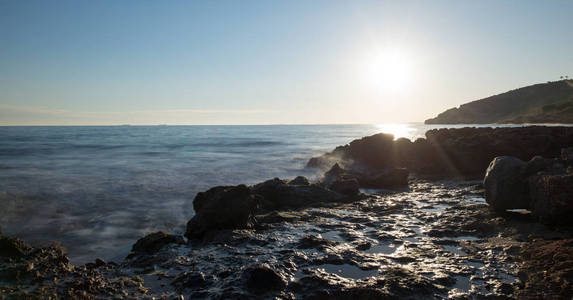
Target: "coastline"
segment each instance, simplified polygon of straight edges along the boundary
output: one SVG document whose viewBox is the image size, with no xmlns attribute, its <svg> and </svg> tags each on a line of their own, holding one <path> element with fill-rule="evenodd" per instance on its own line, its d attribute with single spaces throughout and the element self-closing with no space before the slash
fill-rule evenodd
<svg viewBox="0 0 573 300">
<path fill-rule="evenodd" d="M 354 170 L 359 157 L 366 158 L 361 163 L 378 168 L 405 166 L 417 171 L 430 171 L 442 179 L 430 180 L 410 175 L 406 186 L 377 188 L 368 193 L 359 192 L 348 182 L 362 184 L 352 172 L 338 174 L 343 180 L 335 181 L 347 194 L 339 192 L 332 186 L 296 179 L 292 181 L 271 180 L 234 191 L 232 199 L 245 198 L 241 203 L 252 203 L 222 214 L 223 206 L 229 203 L 224 196 L 229 190 L 216 191 L 194 201 L 195 211 L 204 211 L 209 203 L 214 203 L 203 219 L 192 223 L 186 240 L 182 237 L 165 233 L 155 233 L 140 239 L 134 246 L 130 255 L 120 265 L 99 260 L 82 266 L 72 266 L 62 250 L 56 246 L 40 249 L 33 249 L 15 240 L 3 238 L 2 242 L 13 246 L 14 252 L 2 253 L 2 292 L 7 295 L 24 296 L 29 290 L 34 297 L 47 295 L 99 297 L 123 295 L 127 297 L 182 296 L 194 298 L 231 298 L 270 297 L 295 298 L 311 295 L 317 298 L 371 297 L 376 298 L 462 297 L 481 295 L 512 298 L 527 295 L 528 289 L 543 280 L 533 276 L 522 277 L 520 269 L 534 275 L 543 267 L 520 255 L 520 249 L 550 248 L 553 242 L 541 242 L 531 239 L 530 235 L 543 239 L 561 239 L 560 249 L 570 249 L 571 228 L 546 226 L 537 222 L 531 214 L 508 212 L 501 215 L 492 212 L 482 198 L 484 186 L 479 182 L 458 179 L 442 164 L 429 168 L 411 160 L 409 155 L 380 159 L 380 153 L 395 153 L 395 140 L 382 137 L 381 144 L 371 144 L 363 138 L 365 151 L 353 151 L 352 143 L 328 154 L 342 160 L 352 160 L 343 167 Z M 459 168 L 461 157 L 451 160 L 456 149 L 468 158 L 484 150 L 483 140 L 462 131 L 459 137 L 447 130 L 431 135 L 440 143 L 457 170 L 475 178 L 474 171 L 495 153 L 487 152 L 483 159 L 473 159 L 470 168 Z M 524 149 L 513 147 L 521 151 L 512 154 L 519 157 L 541 154 L 539 149 Z M 406 142 L 399 153 L 418 156 L 421 152 Z M 564 145 L 556 143 L 544 152 L 549 157 Z M 210 223 L 212 216 L 224 216 L 232 222 Z M 515 132 L 532 129 L 514 129 L 501 137 L 516 136 Z M 571 143 L 570 130 L 562 129 L 568 136 L 565 143 Z M 197 233 L 196 229 L 199 223 L 207 226 Z M 482 129 L 491 138 L 492 129 Z M 463 136 L 475 144 L 464 144 Z M 534 138 L 528 145 L 540 145 Z M 432 154 L 424 159 L 429 162 L 436 155 Z M 352 142 L 356 148 L 362 148 L 361 144 Z M 370 156 L 372 150 L 379 155 Z M 19 288 L 24 283 L 26 290 Z"/>
</svg>

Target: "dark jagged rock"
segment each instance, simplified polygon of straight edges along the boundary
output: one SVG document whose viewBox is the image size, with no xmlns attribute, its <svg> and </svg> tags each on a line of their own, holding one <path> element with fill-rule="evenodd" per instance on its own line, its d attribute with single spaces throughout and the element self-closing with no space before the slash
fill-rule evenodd
<svg viewBox="0 0 573 300">
<path fill-rule="evenodd" d="M 188 272 L 183 272 L 176 277 L 171 283 L 171 284 L 179 290 L 184 290 L 190 288 L 200 288 L 204 287 L 209 283 L 204 273 L 195 271 L 186 271 Z"/>
<path fill-rule="evenodd" d="M 324 239 L 321 237 L 316 236 L 312 235 L 307 235 L 302 238 L 298 243 L 298 248 L 301 249 L 320 249 L 328 246 L 332 246 L 336 244 L 335 242 L 328 240 Z"/>
<path fill-rule="evenodd" d="M 459 176 L 468 177 L 482 177 L 491 161 L 498 156 L 513 156 L 525 161 L 529 160 L 537 155 L 548 158 L 561 156 L 561 148 L 573 147 L 573 128 L 567 127 L 530 126 L 511 128 L 473 128 L 437 129 L 426 132 L 426 138 L 412 142 L 406 139 L 391 140 L 391 135 L 379 134 L 352 141 L 350 144 L 337 148 L 332 152 L 309 161 L 308 167 L 314 167 L 319 165 L 323 168 L 329 168 L 337 162 L 341 163 L 346 169 L 353 170 L 357 168 L 385 169 L 389 167 L 404 168 L 421 175 Z M 320 165 L 319 161 L 330 165 Z"/>
<path fill-rule="evenodd" d="M 369 188 L 394 188 L 407 186 L 409 173 L 407 169 L 389 167 L 382 169 L 373 169 L 364 167 L 351 170 L 346 170 L 340 167 L 337 162 L 330 170 L 325 173 L 321 181 L 323 185 L 332 190 L 348 195 L 354 195 L 359 193 L 358 187 Z"/>
<path fill-rule="evenodd" d="M 347 156 L 359 163 L 375 169 L 382 169 L 392 165 L 393 163 L 394 135 L 382 133 L 352 141 L 348 146 Z"/>
<path fill-rule="evenodd" d="M 197 214 L 187 223 L 186 238 L 204 238 L 207 232 L 227 229 L 253 228 L 256 222 L 255 214 L 264 214 L 274 210 L 287 210 L 307 207 L 349 202 L 359 200 L 361 196 L 356 193 L 345 195 L 339 192 L 326 188 L 319 184 L 311 184 L 307 178 L 300 176 L 290 180 L 283 180 L 276 178 L 248 187 L 244 185 L 234 186 L 221 186 L 212 188 L 205 192 L 198 193 L 193 202 Z M 261 220 L 272 221 L 272 217 L 268 215 Z"/>
<path fill-rule="evenodd" d="M 16 238 L 11 238 L 2 236 L 0 232 L 0 257 L 15 258 L 21 258 L 26 256 L 29 251 L 29 247 L 20 240 Z"/>
<path fill-rule="evenodd" d="M 392 188 L 403 187 L 407 186 L 408 182 L 409 171 L 404 168 L 388 168 L 384 170 L 377 172 L 358 174 L 357 178 L 361 187 L 370 188 Z"/>
<path fill-rule="evenodd" d="M 326 187 L 332 190 L 345 195 L 355 195 L 359 193 L 359 184 L 357 179 L 351 174 L 347 171 L 341 168 L 337 162 L 330 170 L 325 173 L 322 180 L 322 184 Z"/>
<path fill-rule="evenodd" d="M 148 254 L 156 252 L 166 245 L 171 244 L 184 244 L 185 242 L 181 236 L 172 235 L 164 232 L 153 232 L 138 240 L 133 246 L 131 251 L 135 254 L 140 253 L 144 253 Z"/>
<path fill-rule="evenodd" d="M 260 202 L 260 197 L 252 193 L 251 189 L 244 185 L 230 187 L 216 187 L 204 192 L 198 193 L 193 203 L 196 210 L 196 214 L 187 224 L 187 228 L 185 236 L 189 238 L 200 238 L 209 230 L 244 228 L 250 228 L 255 224 L 255 220 L 254 216 Z"/>
<path fill-rule="evenodd" d="M 27 245 L 15 238 L 5 240 L 19 249 L 18 257 L 0 256 L 0 299 L 108 299 L 121 297 L 133 299 L 145 297 L 145 290 L 140 279 L 133 278 L 111 271 L 109 275 L 103 275 L 116 265 L 98 262 L 81 266 L 75 266 L 71 265 L 67 256 L 62 248 L 56 244 L 40 248 Z M 0 251 L 7 249 L 3 243 L 0 247 Z"/>
<path fill-rule="evenodd" d="M 302 176 L 297 176 L 297 177 L 291 180 L 287 181 L 287 184 L 292 185 L 297 185 L 308 186 L 311 184 L 309 180 L 306 177 Z"/>
<path fill-rule="evenodd" d="M 341 194 L 350 196 L 359 194 L 359 188 L 360 186 L 358 180 L 352 178 L 350 179 L 342 179 L 334 181 L 329 187 L 329 189 L 330 189 Z"/>
<path fill-rule="evenodd" d="M 310 206 L 320 203 L 333 203 L 342 200 L 345 196 L 333 191 L 327 189 L 318 184 L 302 185 L 293 185 L 277 178 L 276 178 L 254 185 L 252 189 L 255 194 L 262 196 L 262 208 L 269 210 L 284 209 L 293 209 Z"/>
<path fill-rule="evenodd" d="M 529 181 L 529 185 L 531 196 L 531 206 L 533 213 L 541 222 L 549 224 L 573 224 L 573 220 L 571 217 L 573 214 L 573 174 L 564 174 L 562 175 L 539 175 L 531 177 Z"/>
<path fill-rule="evenodd" d="M 246 269 L 243 274 L 244 279 L 248 290 L 252 292 L 257 294 L 261 294 L 270 291 L 280 290 L 286 288 L 286 281 L 283 275 L 278 272 L 274 270 L 267 264 L 261 264 L 259 265 L 253 266 Z"/>
</svg>

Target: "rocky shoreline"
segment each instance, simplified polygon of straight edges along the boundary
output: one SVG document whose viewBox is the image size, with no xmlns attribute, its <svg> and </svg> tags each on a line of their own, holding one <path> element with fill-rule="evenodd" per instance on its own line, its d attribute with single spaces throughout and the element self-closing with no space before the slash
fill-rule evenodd
<svg viewBox="0 0 573 300">
<path fill-rule="evenodd" d="M 424 138 L 413 142 L 383 134 L 362 138 L 309 161 L 308 166 L 324 168 L 325 175 L 314 183 L 301 176 L 290 180 L 273 179 L 251 186 L 244 185 L 215 187 L 197 194 L 192 203 L 196 214 L 189 220 L 184 237 L 162 232 L 151 233 L 135 243 L 129 256 L 120 263 L 99 261 L 80 266 L 71 265 L 62 248 L 57 245 L 44 248 L 31 247 L 14 238 L 0 236 L 0 298 L 88 298 L 261 299 L 273 298 L 296 299 L 419 299 L 424 298 L 483 299 L 543 298 L 566 299 L 573 294 L 573 232 L 570 221 L 545 222 L 558 204 L 560 215 L 569 213 L 572 205 L 569 181 L 569 157 L 566 148 L 573 146 L 573 129 L 562 127 L 525 127 L 521 128 L 471 128 L 431 130 Z M 502 180 L 492 181 L 492 174 L 499 173 L 498 178 L 509 178 L 493 160 L 500 155 L 533 162 L 517 164 L 509 185 Z M 514 195 L 516 185 L 523 205 L 497 205 L 507 194 Z M 532 198 L 539 199 L 534 211 L 506 211 L 515 208 L 531 209 Z M 489 165 L 488 178 L 481 184 Z M 552 203 L 545 207 L 539 203 Z"/>
</svg>

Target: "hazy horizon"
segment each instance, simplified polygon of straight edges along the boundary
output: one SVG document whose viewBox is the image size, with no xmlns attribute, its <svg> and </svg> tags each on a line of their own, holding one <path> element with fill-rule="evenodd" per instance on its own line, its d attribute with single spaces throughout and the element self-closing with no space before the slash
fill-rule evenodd
<svg viewBox="0 0 573 300">
<path fill-rule="evenodd" d="M 1 1 L 0 6 L 0 125 L 244 125 L 420 123 L 451 107 L 528 85 L 559 79 L 563 75 L 573 76 L 573 20 L 570 16 L 573 2 L 499 1 L 462 2 L 458 1 L 409 2 L 369 1 L 206 2 L 76 1 Z"/>
</svg>

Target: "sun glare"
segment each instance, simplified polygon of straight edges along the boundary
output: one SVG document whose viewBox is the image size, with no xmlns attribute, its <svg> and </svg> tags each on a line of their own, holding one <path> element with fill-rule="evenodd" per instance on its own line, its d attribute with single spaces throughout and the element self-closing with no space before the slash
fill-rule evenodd
<svg viewBox="0 0 573 300">
<path fill-rule="evenodd" d="M 367 81 L 377 89 L 385 93 L 402 93 L 412 86 L 414 71 L 412 59 L 408 54 L 402 51 L 396 49 L 381 52 L 370 58 L 367 64 L 368 71 L 367 72 Z"/>
<path fill-rule="evenodd" d="M 380 133 L 388 133 L 393 134 L 395 139 L 402 138 L 409 138 L 409 139 L 413 138 L 413 135 L 415 131 L 415 129 L 408 124 L 377 124 L 376 126 Z"/>
</svg>

